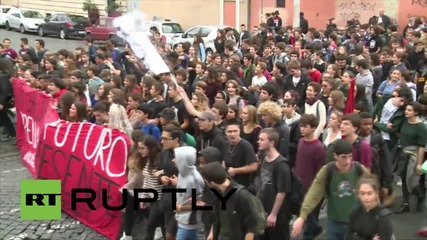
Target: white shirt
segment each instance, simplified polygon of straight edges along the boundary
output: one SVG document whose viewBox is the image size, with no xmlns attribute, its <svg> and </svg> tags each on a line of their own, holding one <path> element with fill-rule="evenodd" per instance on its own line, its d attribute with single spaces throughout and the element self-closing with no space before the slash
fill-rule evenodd
<svg viewBox="0 0 427 240">
<path fill-rule="evenodd" d="M 392 102 L 392 99 L 389 99 L 384 106 L 382 112 L 380 120 L 380 123 L 386 124 L 389 123 L 390 118 L 392 117 L 394 113 L 398 110 L 398 106 L 397 108 Z M 381 131 L 382 135 L 382 136 L 384 139 L 385 140 L 390 140 L 390 136 L 389 133 Z"/>
<path fill-rule="evenodd" d="M 301 78 L 302 77 L 292 77 L 292 79 L 294 86 L 298 86 L 297 85 L 299 82 Z"/>
<path fill-rule="evenodd" d="M 250 85 L 254 87 L 257 86 L 261 87 L 267 83 L 267 80 L 265 76 L 263 74 L 261 77 L 255 76 L 252 78 L 252 85 Z"/>
</svg>

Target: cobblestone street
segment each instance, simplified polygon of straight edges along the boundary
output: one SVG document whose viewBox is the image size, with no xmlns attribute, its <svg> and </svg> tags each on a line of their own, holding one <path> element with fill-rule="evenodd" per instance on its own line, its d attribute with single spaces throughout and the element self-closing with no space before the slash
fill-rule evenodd
<svg viewBox="0 0 427 240">
<path fill-rule="evenodd" d="M 20 181 L 24 179 L 32 179 L 31 175 L 22 163 L 18 151 L 11 140 L 6 142 L 0 142 L 0 206 L 0 239 L 9 240 L 22 240 L 26 239 L 30 240 L 37 239 L 77 239 L 81 240 L 86 239 L 96 240 L 107 239 L 64 213 L 62 220 L 32 221 L 20 219 Z"/>
</svg>

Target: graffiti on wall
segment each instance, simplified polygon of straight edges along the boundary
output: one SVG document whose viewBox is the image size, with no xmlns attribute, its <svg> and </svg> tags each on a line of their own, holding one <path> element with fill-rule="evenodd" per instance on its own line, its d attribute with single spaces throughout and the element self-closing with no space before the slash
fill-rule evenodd
<svg viewBox="0 0 427 240">
<path fill-rule="evenodd" d="M 408 13 L 407 17 L 409 18 L 407 19 L 412 18 L 423 18 L 421 17 L 427 18 L 427 15 L 420 15 L 409 13 Z"/>
<path fill-rule="evenodd" d="M 412 0 L 412 5 L 415 6 L 420 7 L 427 8 L 427 0 Z"/>
<path fill-rule="evenodd" d="M 341 0 L 337 1 L 337 20 L 342 23 L 349 21 L 347 20 L 351 20 L 356 13 L 360 15 L 361 16 L 361 20 L 366 20 L 363 18 L 369 18 L 377 14 L 377 3 L 372 1 L 364 0 Z"/>
</svg>

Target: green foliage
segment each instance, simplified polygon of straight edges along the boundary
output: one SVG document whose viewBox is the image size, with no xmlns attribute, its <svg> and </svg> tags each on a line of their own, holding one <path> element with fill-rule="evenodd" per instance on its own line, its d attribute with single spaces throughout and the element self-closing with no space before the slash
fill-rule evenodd
<svg viewBox="0 0 427 240">
<path fill-rule="evenodd" d="M 105 11 L 109 13 L 113 12 L 117 10 L 121 7 L 121 4 L 115 1 L 114 1 L 106 7 Z"/>
<path fill-rule="evenodd" d="M 97 6 L 96 4 L 91 1 L 93 0 L 86 0 L 83 4 L 83 6 L 82 10 L 85 11 L 89 11 L 98 10 Z"/>
</svg>

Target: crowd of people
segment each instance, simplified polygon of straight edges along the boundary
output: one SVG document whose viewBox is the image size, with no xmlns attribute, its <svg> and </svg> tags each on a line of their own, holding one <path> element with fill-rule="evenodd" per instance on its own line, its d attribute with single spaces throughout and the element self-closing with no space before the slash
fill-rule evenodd
<svg viewBox="0 0 427 240">
<path fill-rule="evenodd" d="M 326 239 L 394 239 L 390 207 L 393 203 L 396 186 L 402 186 L 403 202 L 395 213 L 402 214 L 409 213 L 409 196 L 417 197 L 420 212 L 426 196 L 424 178 L 427 136 L 427 51 L 427 31 L 425 19 L 417 19 L 406 26 L 404 33 L 398 33 L 396 25 L 378 19 L 369 26 L 354 19 L 344 31 L 338 29 L 332 18 L 325 30 L 308 28 L 308 21 L 304 19 L 302 28 L 282 27 L 277 13 L 272 18 L 249 31 L 242 24 L 239 38 L 235 36 L 232 29 L 218 29 L 214 52 L 205 52 L 203 37 L 194 35 L 194 44 L 181 43 L 174 49 L 162 41 L 156 28 L 152 28 L 153 43 L 170 68 L 171 72 L 153 76 L 127 45 L 122 52 L 112 40 L 96 46 L 88 36 L 84 38 L 84 48 L 49 51 L 48 43 L 39 38 L 30 44 L 26 38 L 21 38 L 21 49 L 11 49 L 11 39 L 5 38 L 0 46 L 0 123 L 7 133 L 6 141 L 17 137 L 11 118 L 13 105 L 13 91 L 10 79 L 15 77 L 27 82 L 29 86 L 51 95 L 61 119 L 72 122 L 88 122 L 122 131 L 132 141 L 131 152 L 127 160 L 128 181 L 124 188 L 128 190 L 129 198 L 150 196 L 133 196 L 133 188 L 187 188 L 187 192 L 178 194 L 176 208 L 172 210 L 169 193 L 163 193 L 157 202 L 140 205 L 140 211 L 146 212 L 147 222 L 145 239 L 153 240 L 157 226 L 161 228 L 165 239 L 189 240 L 198 239 L 201 233 L 207 239 L 252 239 L 285 240 L 300 236 L 304 239 L 314 239 L 325 232 L 319 223 L 319 211 L 324 204 L 327 208 Z M 122 239 L 132 239 L 134 209 L 130 205 L 124 211 Z M 196 189 L 198 206 L 213 206 L 213 211 L 192 211 L 191 189 Z M 216 189 L 225 196 L 234 190 L 225 210 L 209 188 Z M 427 229 L 421 228 L 420 235 L 427 235 Z"/>
</svg>

